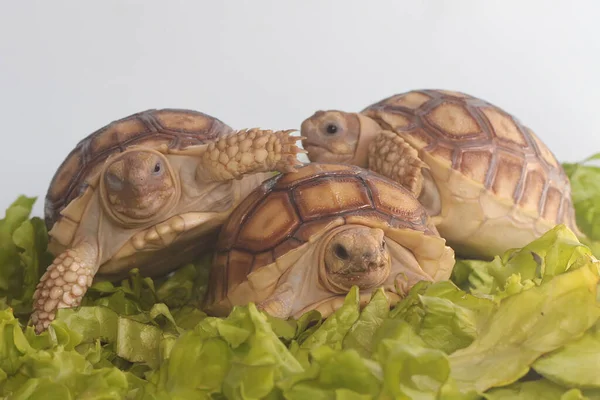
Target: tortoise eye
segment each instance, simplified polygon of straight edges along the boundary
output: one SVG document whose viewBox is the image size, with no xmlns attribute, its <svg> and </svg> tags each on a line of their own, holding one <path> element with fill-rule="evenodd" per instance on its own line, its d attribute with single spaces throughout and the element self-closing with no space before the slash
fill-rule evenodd
<svg viewBox="0 0 600 400">
<path fill-rule="evenodd" d="M 337 133 L 338 129 L 337 125 L 333 124 L 328 124 L 326 127 L 326 133 L 330 135 Z"/>
<path fill-rule="evenodd" d="M 384 249 L 386 248 L 386 242 L 384 239 L 381 244 L 381 248 Z"/>
<path fill-rule="evenodd" d="M 334 248 L 334 252 L 337 257 L 343 260 L 347 260 L 349 257 L 349 255 L 347 251 L 343 246 L 338 244 Z"/>
<path fill-rule="evenodd" d="M 162 166 L 160 162 L 157 162 L 154 167 L 153 169 L 153 173 L 156 174 L 160 173 L 162 169 Z"/>
</svg>

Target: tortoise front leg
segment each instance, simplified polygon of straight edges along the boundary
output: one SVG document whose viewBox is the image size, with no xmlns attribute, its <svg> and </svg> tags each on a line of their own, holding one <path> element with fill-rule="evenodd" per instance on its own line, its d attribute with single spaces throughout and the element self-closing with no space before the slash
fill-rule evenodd
<svg viewBox="0 0 600 400">
<path fill-rule="evenodd" d="M 286 319 L 290 317 L 296 296 L 294 288 L 290 282 L 285 282 L 276 289 L 273 294 L 263 301 L 257 304 L 257 309 L 265 312 L 276 318 Z"/>
<path fill-rule="evenodd" d="M 422 169 L 428 169 L 427 165 L 419 159 L 417 150 L 397 134 L 393 132 L 384 130 L 380 132 L 369 146 L 368 157 L 368 168 L 375 172 L 393 180 L 412 192 L 415 196 L 419 196 L 423 188 L 424 180 Z"/>
<path fill-rule="evenodd" d="M 238 179 L 247 174 L 263 172 L 295 172 L 297 167 L 303 164 L 297 158 L 297 153 L 306 153 L 306 151 L 298 147 L 295 143 L 304 138 L 290 135 L 293 130 L 277 131 L 254 129 L 240 131 L 208 145 L 205 151 L 200 155 L 201 159 L 198 166 L 196 175 L 197 179 L 205 182 Z"/>
<path fill-rule="evenodd" d="M 79 306 L 87 290 L 91 285 L 98 268 L 98 254 L 97 247 L 84 242 L 60 254 L 47 269 L 37 286 L 33 298 L 33 311 L 30 320 L 38 334 L 46 329 L 54 319 L 59 308 L 69 308 Z"/>
</svg>

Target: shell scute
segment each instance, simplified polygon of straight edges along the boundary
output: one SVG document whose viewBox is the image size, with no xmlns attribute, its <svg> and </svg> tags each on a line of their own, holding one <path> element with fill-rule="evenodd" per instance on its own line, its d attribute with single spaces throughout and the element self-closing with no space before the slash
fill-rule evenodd
<svg viewBox="0 0 600 400">
<path fill-rule="evenodd" d="M 486 181 L 487 174 L 491 164 L 493 154 L 491 153 L 489 149 L 468 149 L 463 152 L 461 156 L 460 167 L 460 171 L 466 176 L 483 185 Z"/>
<path fill-rule="evenodd" d="M 529 145 L 523 134 L 510 116 L 502 112 L 495 108 L 489 107 L 482 107 L 481 111 L 490 123 L 493 130 L 499 139 L 520 147 L 528 147 Z"/>
<path fill-rule="evenodd" d="M 479 125 L 475 117 L 469 113 L 469 111 L 460 105 L 448 101 L 437 106 L 426 115 L 426 120 L 436 128 L 444 132 L 444 134 L 451 138 L 456 139 L 477 138 L 483 134 L 483 130 Z"/>
<path fill-rule="evenodd" d="M 520 178 L 525 166 L 525 160 L 522 158 L 507 152 L 497 152 L 496 169 L 491 188 L 492 192 L 496 194 L 500 198 L 507 199 L 511 201 L 515 199 L 518 194 L 517 191 L 521 182 Z"/>
<path fill-rule="evenodd" d="M 295 208 L 287 192 L 279 191 L 273 193 L 262 202 L 254 207 L 250 218 L 247 218 L 240 228 L 237 238 L 237 246 L 253 253 L 264 251 L 280 243 L 291 235 L 300 223 L 300 219 L 296 213 Z"/>
<path fill-rule="evenodd" d="M 301 185 L 293 190 L 293 194 L 295 198 L 301 198 L 301 201 L 296 202 L 301 218 L 306 221 L 321 217 L 323 215 L 330 215 L 340 212 L 372 207 L 369 195 L 361 181 L 355 177 L 339 176 L 331 176 Z"/>
<path fill-rule="evenodd" d="M 329 176 L 344 175 L 357 175 L 360 173 L 355 166 L 349 165 L 341 165 L 319 164 L 309 163 L 306 164 L 294 174 L 286 174 L 278 178 L 276 184 L 278 189 L 287 189 L 293 186 L 297 186 L 299 184 L 308 180 L 314 179 L 325 175 Z"/>
<path fill-rule="evenodd" d="M 241 203 L 234 209 L 229 218 L 240 222 L 237 224 L 225 224 L 222 228 L 219 234 L 219 238 L 218 242 L 222 251 L 231 248 L 238 235 L 240 229 L 244 222 L 257 204 L 263 199 L 268 192 L 268 187 L 265 183 L 258 187 L 247 196 L 246 201 Z"/>
<path fill-rule="evenodd" d="M 374 205 L 379 210 L 391 215 L 396 216 L 408 221 L 415 219 L 421 221 L 421 214 L 425 213 L 424 209 L 417 199 L 406 189 L 392 181 L 372 174 L 366 182 L 370 190 Z"/>
</svg>

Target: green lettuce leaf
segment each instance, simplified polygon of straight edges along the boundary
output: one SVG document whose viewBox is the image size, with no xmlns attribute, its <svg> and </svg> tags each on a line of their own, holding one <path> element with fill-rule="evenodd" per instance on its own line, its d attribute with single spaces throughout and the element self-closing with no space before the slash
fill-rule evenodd
<svg viewBox="0 0 600 400">
<path fill-rule="evenodd" d="M 600 364 L 600 323 L 596 323 L 596 325 L 586 332 L 583 336 L 568 343 L 562 347 L 537 359 L 533 364 L 535 371 L 550 380 L 566 387 L 575 387 L 591 389 L 600 389 L 600 376 L 599 372 Z"/>
<path fill-rule="evenodd" d="M 377 345 L 375 358 L 380 364 L 384 382 L 382 390 L 385 398 L 413 399 L 477 399 L 477 393 L 473 391 L 460 392 L 450 374 L 450 364 L 447 356 L 443 351 L 429 348 L 423 339 L 416 334 L 408 322 L 397 319 L 387 319 L 377 331 L 374 338 Z"/>
<path fill-rule="evenodd" d="M 590 165 L 590 161 L 595 161 L 600 159 L 600 153 L 597 153 L 578 163 L 564 163 L 563 167 L 570 181 L 572 194 L 571 195 L 576 214 L 576 219 L 578 227 L 587 237 L 593 241 L 600 241 L 600 167 L 594 165 Z"/>
<path fill-rule="evenodd" d="M 312 360 L 309 368 L 303 372 L 281 381 L 278 385 L 286 399 L 334 399 L 338 398 L 365 399 L 375 398 L 381 390 L 381 371 L 373 362 L 360 357 L 359 353 L 352 349 L 337 351 L 328 346 L 321 346 L 311 351 Z"/>
<path fill-rule="evenodd" d="M 0 220 L 0 304 L 10 305 L 16 315 L 20 317 L 25 321 L 31 311 L 32 301 L 32 296 L 39 278 L 43 272 L 42 269 L 52 261 L 52 256 L 47 250 L 47 235 L 44 223 L 41 219 L 36 217 L 30 218 L 30 213 L 37 198 L 33 197 L 19 196 L 5 212 L 5 217 Z"/>
<path fill-rule="evenodd" d="M 70 343 L 70 335 L 54 335 L 51 329 L 36 337 L 40 339 L 31 344 L 28 339 L 32 338 L 31 328 L 24 332 L 19 323 L 10 310 L 2 310 L 0 314 L 0 396 L 8 396 L 12 399 L 59 398 L 69 399 L 86 398 L 118 399 L 124 397 L 140 386 L 133 387 L 129 385 L 129 378 L 127 373 L 113 366 L 98 366 L 99 345 L 82 352 L 76 351 Z"/>
<path fill-rule="evenodd" d="M 381 288 L 374 292 L 369 302 L 361 312 L 359 317 L 346 334 L 342 342 L 343 349 L 352 349 L 357 351 L 361 356 L 366 357 L 370 356 L 373 351 L 373 337 L 376 331 L 387 316 L 389 312 L 389 304 L 385 291 Z"/>
<path fill-rule="evenodd" d="M 442 350 L 448 354 L 458 349 L 468 346 L 476 337 L 487 319 L 496 306 L 494 302 L 485 298 L 481 298 L 465 293 L 450 281 L 442 281 L 431 284 L 423 282 L 413 287 L 405 299 L 401 300 L 390 314 L 392 318 L 405 320 L 423 340 L 427 346 Z"/>
<path fill-rule="evenodd" d="M 273 331 L 265 315 L 259 312 L 252 303 L 246 307 L 236 307 L 226 319 L 210 317 L 200 322 L 193 331 L 184 332 L 173 345 L 169 354 L 151 380 L 156 384 L 155 393 L 162 392 L 174 398 L 203 398 L 221 391 L 228 398 L 262 398 L 271 394 L 276 389 L 275 382 L 303 371 L 302 367 Z"/>
<path fill-rule="evenodd" d="M 502 388 L 493 389 L 485 393 L 484 398 L 488 400 L 569 400 L 584 399 L 583 394 L 579 389 L 566 389 L 549 381 L 543 380 L 536 380 L 516 383 Z"/>
<path fill-rule="evenodd" d="M 476 260 L 461 260 L 457 261 L 459 285 L 464 289 L 481 297 L 490 296 L 496 301 L 530 288 L 567 271 L 578 268 L 588 263 L 592 254 L 591 250 L 580 242 L 573 232 L 564 225 L 558 225 L 521 249 L 508 250 L 502 257 L 498 256 L 491 262 Z M 466 279 L 469 284 L 464 284 Z"/>
<path fill-rule="evenodd" d="M 305 368 L 308 364 L 308 358 L 310 351 L 321 346 L 328 346 L 339 351 L 342 347 L 343 340 L 359 317 L 360 313 L 360 300 L 358 287 L 353 286 L 345 299 L 344 303 L 336 312 L 331 315 L 298 346 L 296 343 L 292 343 L 292 350 L 297 358 Z"/>
<path fill-rule="evenodd" d="M 481 392 L 493 387 L 511 384 L 526 374 L 534 361 L 543 354 L 556 350 L 575 338 L 579 337 L 597 321 L 600 316 L 600 306 L 596 299 L 599 274 L 597 264 L 589 262 L 586 266 L 556 276 L 540 285 L 504 299 L 483 328 L 480 334 L 468 347 L 458 350 L 449 356 L 453 376 L 461 389 L 475 389 Z"/>
<path fill-rule="evenodd" d="M 9 208 L 0 224 L 0 398 L 21 399 L 51 398 L 70 399 L 246 399 L 313 398 L 322 399 L 417 398 L 443 400 L 513 398 L 600 399 L 600 390 L 593 366 L 598 364 L 600 320 L 597 263 L 588 247 L 600 242 L 580 242 L 565 226 L 558 226 L 523 248 L 511 250 L 491 261 L 458 260 L 450 282 L 420 282 L 391 310 L 383 290 L 376 290 L 365 307 L 360 306 L 359 289 L 352 288 L 340 309 L 326 319 L 314 310 L 296 319 L 277 319 L 258 311 L 253 303 L 236 308 L 225 318 L 208 317 L 200 308 L 209 283 L 210 255 L 152 280 L 135 269 L 122 282 L 94 282 L 79 308 L 61 309 L 48 331 L 38 336 L 25 324 L 31 310 L 31 296 L 41 274 L 53 258 L 47 251 L 47 234 L 42 219 L 29 216 L 35 199 L 22 196 Z M 596 201 L 578 202 L 578 214 L 595 208 Z M 595 213 L 586 214 L 593 233 Z M 588 184 L 588 199 L 596 198 Z"/>
</svg>

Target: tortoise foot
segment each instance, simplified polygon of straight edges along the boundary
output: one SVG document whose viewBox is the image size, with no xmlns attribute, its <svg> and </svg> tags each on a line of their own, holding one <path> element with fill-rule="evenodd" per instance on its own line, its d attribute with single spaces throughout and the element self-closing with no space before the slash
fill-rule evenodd
<svg viewBox="0 0 600 400">
<path fill-rule="evenodd" d="M 58 256 L 40 279 L 33 297 L 33 306 L 34 310 L 31 316 L 31 322 L 38 334 L 44 331 L 56 317 L 56 313 L 59 308 L 69 308 L 79 306 L 85 293 L 92 283 L 95 271 L 80 253 L 74 249 L 69 249 Z"/>
<path fill-rule="evenodd" d="M 214 143 L 210 144 L 204 153 L 197 170 L 197 178 L 203 181 L 221 181 L 233 179 L 239 179 L 246 174 L 266 172 L 279 172 L 284 173 L 297 171 L 297 167 L 303 165 L 297 157 L 298 153 L 306 153 L 306 151 L 297 146 L 296 142 L 303 139 L 303 137 L 290 135 L 294 130 L 273 131 L 269 130 L 249 129 L 239 131 L 233 135 L 225 137 Z"/>
</svg>

